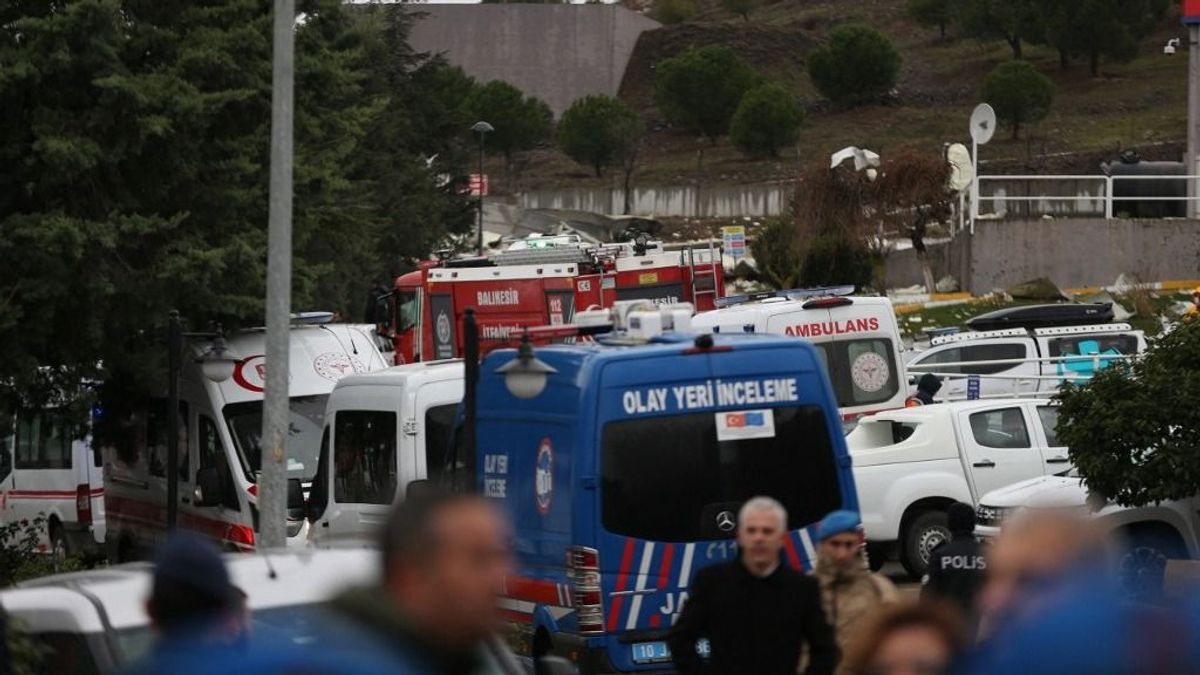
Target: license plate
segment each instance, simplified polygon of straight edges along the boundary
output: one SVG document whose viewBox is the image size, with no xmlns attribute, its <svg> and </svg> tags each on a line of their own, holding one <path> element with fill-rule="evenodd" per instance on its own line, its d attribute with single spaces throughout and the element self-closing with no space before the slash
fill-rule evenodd
<svg viewBox="0 0 1200 675">
<path fill-rule="evenodd" d="M 632 657 L 634 662 L 638 664 L 663 662 L 670 661 L 671 657 L 669 649 L 666 642 L 657 642 L 639 643 L 632 645 Z"/>
</svg>

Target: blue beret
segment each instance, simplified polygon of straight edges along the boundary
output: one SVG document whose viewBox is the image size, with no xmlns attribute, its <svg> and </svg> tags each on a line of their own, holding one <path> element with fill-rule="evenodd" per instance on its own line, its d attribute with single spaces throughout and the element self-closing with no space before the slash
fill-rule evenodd
<svg viewBox="0 0 1200 675">
<path fill-rule="evenodd" d="M 857 532 L 861 525 L 861 519 L 857 512 L 846 510 L 840 510 L 829 513 L 818 525 L 818 542 L 836 535 L 851 532 Z"/>
</svg>

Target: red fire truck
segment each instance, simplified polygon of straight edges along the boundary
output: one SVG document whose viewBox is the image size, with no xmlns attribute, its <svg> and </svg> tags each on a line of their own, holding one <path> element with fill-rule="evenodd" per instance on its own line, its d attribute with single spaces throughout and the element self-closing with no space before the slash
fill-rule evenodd
<svg viewBox="0 0 1200 675">
<path fill-rule="evenodd" d="M 699 311 L 716 308 L 715 300 L 724 295 L 724 281 L 719 249 L 711 245 L 669 251 L 659 242 L 639 242 L 598 246 L 521 246 L 490 257 L 426 262 L 418 270 L 396 278 L 389 305 L 390 329 L 397 364 L 462 356 L 463 344 L 461 321 L 467 307 L 476 308 L 482 353 L 517 340 L 525 328 L 570 323 L 577 309 L 611 307 L 615 300 L 649 299 L 661 304 L 689 302 Z"/>
</svg>

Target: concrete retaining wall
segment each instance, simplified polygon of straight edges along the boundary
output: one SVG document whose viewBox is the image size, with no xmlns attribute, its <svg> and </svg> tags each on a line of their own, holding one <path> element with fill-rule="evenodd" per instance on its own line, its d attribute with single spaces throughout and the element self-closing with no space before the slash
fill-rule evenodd
<svg viewBox="0 0 1200 675">
<path fill-rule="evenodd" d="M 964 232 L 947 244 L 929 247 L 935 278 L 948 274 L 957 277 L 965 290 L 981 294 L 1039 277 L 1051 278 L 1061 289 L 1110 285 L 1124 272 L 1145 280 L 1200 278 L 1200 220 L 1174 220 L 1036 219 L 1032 220 L 977 221 L 974 236 Z M 924 282 L 912 251 L 901 251 L 889 255 L 887 275 L 889 287 L 904 287 Z"/>
<path fill-rule="evenodd" d="M 745 216 L 758 217 L 778 215 L 786 209 L 794 191 L 792 185 L 774 184 L 753 184 L 755 185 L 679 186 L 659 186 L 633 189 L 632 214 L 659 217 L 738 218 Z M 604 214 L 621 214 L 624 206 L 624 191 L 616 188 L 568 188 L 564 189 L 529 191 L 519 196 L 518 203 L 525 208 L 581 210 Z"/>
<path fill-rule="evenodd" d="M 418 4 L 411 10 L 426 15 L 414 25 L 410 41 L 417 51 L 444 53 L 447 59 L 481 81 L 504 80 L 545 101 L 558 117 L 577 99 L 590 94 L 616 95 L 637 39 L 643 31 L 659 27 L 657 22 L 617 5 L 587 4 Z"/>
</svg>

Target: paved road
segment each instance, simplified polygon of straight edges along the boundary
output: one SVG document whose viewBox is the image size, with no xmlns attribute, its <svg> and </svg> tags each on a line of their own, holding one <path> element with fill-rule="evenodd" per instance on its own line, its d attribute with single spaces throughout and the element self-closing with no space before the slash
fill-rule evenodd
<svg viewBox="0 0 1200 675">
<path fill-rule="evenodd" d="M 909 576 L 898 562 L 888 562 L 880 571 L 890 578 L 897 586 L 902 597 L 915 600 L 919 597 L 920 586 L 919 581 Z"/>
</svg>

